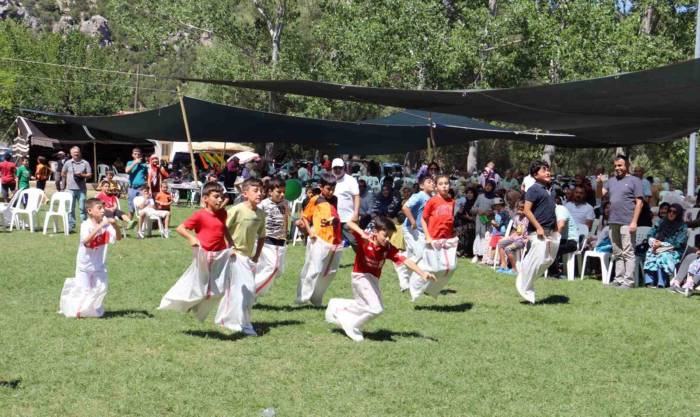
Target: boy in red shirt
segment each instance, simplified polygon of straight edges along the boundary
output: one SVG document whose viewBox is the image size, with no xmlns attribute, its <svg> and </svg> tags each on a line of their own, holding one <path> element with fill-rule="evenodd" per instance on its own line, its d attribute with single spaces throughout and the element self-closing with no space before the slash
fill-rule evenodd
<svg viewBox="0 0 700 417">
<path fill-rule="evenodd" d="M 368 235 L 355 223 L 350 220 L 347 224 L 352 231 L 358 243 L 358 250 L 356 254 L 352 275 L 352 286 L 354 299 L 331 299 L 325 312 L 326 321 L 340 326 L 351 340 L 358 341 L 363 341 L 362 326 L 383 312 L 379 280 L 382 268 L 386 259 L 391 259 L 394 263 L 405 265 L 426 280 L 435 281 L 435 276 L 422 270 L 415 262 L 400 255 L 398 250 L 389 243 L 392 234 L 396 232 L 396 226 L 389 218 L 379 217 L 373 221 L 373 231 Z"/>
<path fill-rule="evenodd" d="M 423 229 L 425 233 L 426 247 L 419 265 L 423 270 L 433 273 L 438 279 L 434 282 L 429 282 L 416 274 L 412 274 L 410 281 L 410 291 L 413 302 L 423 293 L 436 297 L 454 272 L 456 265 L 456 251 L 458 239 L 455 235 L 453 226 L 455 201 L 450 194 L 450 184 L 448 175 L 439 175 L 436 179 L 436 188 L 437 194 L 426 203 L 421 219 Z"/>
<path fill-rule="evenodd" d="M 100 186 L 101 191 L 94 197 L 103 202 L 105 217 L 120 219 L 128 223 L 131 220 L 129 216 L 118 208 L 118 197 L 112 193 L 111 186 L 108 181 L 103 181 Z"/>
<path fill-rule="evenodd" d="M 229 248 L 234 244 L 226 225 L 227 214 L 224 205 L 225 190 L 219 183 L 207 183 L 202 190 L 202 200 L 204 207 L 194 213 L 175 229 L 186 240 L 193 249 L 194 258 L 190 266 L 170 290 L 162 298 L 159 309 L 172 310 L 184 312 L 192 311 L 200 321 L 204 320 L 213 306 L 219 301 L 228 287 L 231 274 L 231 257 L 235 253 Z M 195 232 L 196 236 L 191 235 L 190 230 Z"/>
</svg>

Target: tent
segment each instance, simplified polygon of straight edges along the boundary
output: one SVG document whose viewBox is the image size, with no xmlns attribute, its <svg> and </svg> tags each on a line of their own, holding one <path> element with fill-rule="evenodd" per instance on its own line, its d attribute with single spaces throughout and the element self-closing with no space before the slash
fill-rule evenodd
<svg viewBox="0 0 700 417">
<path fill-rule="evenodd" d="M 636 144 L 665 142 L 680 138 L 700 128 L 700 58 L 654 69 L 594 79 L 533 87 L 479 90 L 409 90 L 365 87 L 298 80 L 264 81 L 243 81 L 182 78 L 181 80 L 233 86 L 276 92 L 371 103 L 494 120 L 575 135 L 580 147 L 593 146 L 624 146 Z"/>
<path fill-rule="evenodd" d="M 376 154 L 398 153 L 426 148 L 431 126 L 434 130 L 436 146 L 460 144 L 476 139 L 506 139 L 523 141 L 531 143 L 552 143 L 562 146 L 578 146 L 572 135 L 564 135 L 515 131 L 501 128 L 467 118 L 452 118 L 450 124 L 428 123 L 412 123 L 400 124 L 383 121 L 344 122 L 292 116 L 234 107 L 184 96 L 183 100 L 193 142 L 234 140 L 255 143 L 274 142 L 293 143 L 311 147 L 332 150 L 339 153 Z M 81 126 L 122 137 L 174 141 L 187 141 L 179 103 L 157 109 L 118 116 L 78 116 L 32 111 L 61 119 L 68 125 Z M 441 116 L 433 114 L 433 120 L 439 121 Z"/>
</svg>

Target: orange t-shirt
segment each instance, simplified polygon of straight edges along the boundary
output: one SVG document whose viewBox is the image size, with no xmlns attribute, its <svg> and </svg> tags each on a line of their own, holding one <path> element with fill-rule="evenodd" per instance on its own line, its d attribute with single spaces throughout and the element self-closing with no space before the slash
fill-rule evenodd
<svg viewBox="0 0 700 417">
<path fill-rule="evenodd" d="M 169 193 L 160 192 L 155 196 L 156 209 L 161 210 L 170 210 L 170 204 L 167 203 L 172 203 L 173 199 L 171 194 Z"/>
<path fill-rule="evenodd" d="M 452 199 L 445 199 L 438 194 L 432 197 L 426 204 L 422 215 L 428 226 L 428 233 L 433 240 L 440 239 L 448 239 L 454 237 L 454 231 L 453 227 L 454 219 L 454 211 L 455 201 Z"/>
<path fill-rule="evenodd" d="M 332 202 L 327 201 L 323 196 L 319 195 L 313 197 L 309 202 L 304 210 L 302 215 L 310 222 L 316 235 L 325 241 L 330 244 L 339 244 L 342 240 L 340 220 L 337 210 L 335 196 Z M 332 225 L 326 226 L 321 226 L 321 220 L 331 218 L 338 219 Z"/>
</svg>

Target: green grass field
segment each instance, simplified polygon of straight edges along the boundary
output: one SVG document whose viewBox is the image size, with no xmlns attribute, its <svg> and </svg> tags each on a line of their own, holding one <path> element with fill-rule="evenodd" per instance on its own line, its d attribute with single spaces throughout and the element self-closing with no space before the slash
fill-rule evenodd
<svg viewBox="0 0 700 417">
<path fill-rule="evenodd" d="M 222 333 L 210 320 L 200 324 L 190 315 L 157 311 L 159 300 L 190 263 L 190 253 L 182 238 L 135 240 L 133 235 L 110 248 L 108 259 L 110 286 L 104 319 L 73 320 L 56 314 L 62 281 L 73 274 L 78 237 L 24 232 L 0 232 L 0 342 L 0 416 L 259 416 L 262 410 L 273 406 L 278 416 L 677 416 L 700 415 L 698 343 L 700 336 L 700 296 L 687 299 L 664 291 L 640 289 L 626 292 L 602 287 L 599 280 L 570 281 L 538 280 L 538 298 L 546 302 L 533 306 L 520 303 L 511 278 L 462 260 L 446 294 L 437 300 L 421 299 L 413 305 L 398 289 L 394 268 L 387 264 L 381 281 L 386 312 L 368 325 L 365 343 L 355 343 L 323 322 L 323 310 L 293 305 L 297 275 L 303 263 L 304 249 L 298 246 L 289 250 L 286 272 L 254 310 L 253 321 L 261 337 L 247 338 Z M 326 297 L 350 297 L 351 250 Z M 175 225 L 190 212 L 180 208 L 175 214 Z"/>
</svg>

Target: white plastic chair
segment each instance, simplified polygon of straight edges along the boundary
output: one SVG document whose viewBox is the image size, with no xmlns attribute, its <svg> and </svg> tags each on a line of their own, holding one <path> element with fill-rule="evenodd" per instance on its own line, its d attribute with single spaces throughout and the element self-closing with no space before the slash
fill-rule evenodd
<svg viewBox="0 0 700 417">
<path fill-rule="evenodd" d="M 32 234 L 34 231 L 34 217 L 38 212 L 40 204 L 44 201 L 45 195 L 42 190 L 35 188 L 29 188 L 21 191 L 16 206 L 11 209 L 12 215 L 10 226 L 10 231 L 12 231 L 14 225 L 25 226 L 24 224 L 21 224 L 21 215 L 27 215 L 29 227 Z M 24 205 L 22 200 L 26 194 L 26 202 Z"/>
<path fill-rule="evenodd" d="M 140 231 L 146 235 L 150 237 L 152 234 L 153 222 L 157 222 L 157 226 L 161 237 L 164 237 L 164 227 L 162 219 L 156 215 L 148 215 L 144 220 Z M 141 209 L 139 207 L 144 201 L 144 196 L 138 196 L 134 198 L 133 202 L 135 210 L 135 215 L 138 219 L 140 216 Z"/>
<path fill-rule="evenodd" d="M 692 208 L 688 210 L 686 210 L 685 221 L 689 221 L 694 220 L 696 219 L 699 212 L 700 212 L 700 208 Z"/>
<path fill-rule="evenodd" d="M 589 258 L 598 259 L 601 265 L 601 275 L 602 283 L 606 285 L 610 283 L 611 274 L 612 268 L 612 254 L 608 252 L 598 252 L 594 250 L 585 252 L 583 257 L 582 266 L 580 270 L 581 274 L 581 279 L 585 278 L 584 277 L 586 264 Z"/>
<path fill-rule="evenodd" d="M 304 199 L 305 195 L 303 191 L 298 198 L 292 202 L 291 211 L 291 217 L 292 221 L 290 221 L 291 228 L 292 242 L 292 246 L 295 246 L 297 242 L 303 242 L 302 235 L 300 229 L 296 225 L 296 220 L 301 219 L 303 199 Z"/>
<path fill-rule="evenodd" d="M 589 232 L 588 236 L 595 236 L 598 230 L 599 225 L 600 227 L 601 219 L 599 218 L 595 218 L 593 221 L 591 228 Z"/>
<path fill-rule="evenodd" d="M 687 241 L 686 248 L 695 246 L 695 241 L 697 236 L 700 235 L 700 228 L 695 228 L 693 229 L 689 229 L 687 233 Z"/>
<path fill-rule="evenodd" d="M 20 193 L 14 193 L 12 197 L 8 203 L 0 203 L 0 226 L 2 226 L 7 229 L 13 221 L 12 209 L 16 207 L 19 200 Z M 19 223 L 17 226 L 19 227 Z"/>
<path fill-rule="evenodd" d="M 105 177 L 108 170 L 111 170 L 111 167 L 105 164 L 98 164 L 97 169 L 98 169 L 97 180 L 98 185 L 100 181 Z"/>
<path fill-rule="evenodd" d="M 65 235 L 69 235 L 69 214 L 72 209 L 72 194 L 67 192 L 57 192 L 52 195 L 49 205 L 49 209 L 45 216 L 43 230 L 43 234 L 46 235 L 48 230 L 49 222 L 53 219 L 52 223 L 53 225 L 53 232 L 57 234 L 58 226 L 58 219 L 62 220 L 63 229 Z"/>
<path fill-rule="evenodd" d="M 637 228 L 635 238 L 634 248 L 642 244 L 647 240 L 649 232 L 651 231 L 651 227 L 645 226 L 641 226 Z M 633 278 L 639 287 L 640 283 L 643 276 L 643 263 L 644 259 L 639 257 L 635 256 L 635 261 L 634 274 Z"/>
<path fill-rule="evenodd" d="M 587 241 L 588 231 L 586 226 L 580 224 L 576 226 L 579 228 L 578 243 L 577 250 L 563 255 L 562 259 L 566 269 L 567 279 L 571 281 L 575 279 L 575 269 L 577 265 L 580 272 L 582 269 L 582 256 Z"/>
</svg>

